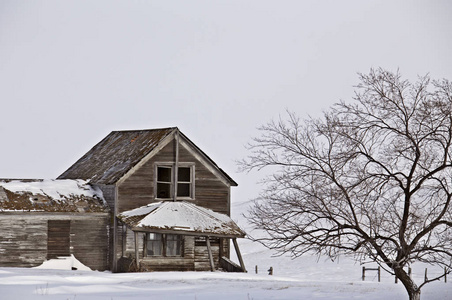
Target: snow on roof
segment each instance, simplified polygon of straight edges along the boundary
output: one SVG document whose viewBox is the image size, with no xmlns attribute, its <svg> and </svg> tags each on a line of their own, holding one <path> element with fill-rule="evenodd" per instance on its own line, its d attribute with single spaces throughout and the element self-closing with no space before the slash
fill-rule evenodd
<svg viewBox="0 0 452 300">
<path fill-rule="evenodd" d="M 169 201 L 167 202 L 159 202 L 121 213 L 118 218 L 134 230 L 154 231 L 164 230 L 179 231 L 187 233 L 203 233 L 207 235 L 219 235 L 239 237 L 243 237 L 246 235 L 231 218 L 226 215 L 186 202 L 175 202 Z"/>
<path fill-rule="evenodd" d="M 98 212 L 109 211 L 101 190 L 90 185 L 84 180 L 9 180 L 5 179 L 0 181 L 0 211 L 47 211 L 80 212 Z"/>
</svg>

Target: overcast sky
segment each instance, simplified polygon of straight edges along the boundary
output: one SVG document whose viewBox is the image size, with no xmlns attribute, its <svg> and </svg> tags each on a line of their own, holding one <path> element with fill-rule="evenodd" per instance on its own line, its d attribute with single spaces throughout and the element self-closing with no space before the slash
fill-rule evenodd
<svg viewBox="0 0 452 300">
<path fill-rule="evenodd" d="M 64 171 L 112 130 L 143 129 L 176 126 L 240 184 L 233 194 L 233 201 L 243 201 L 257 195 L 259 187 L 255 183 L 259 174 L 239 174 L 234 161 L 247 155 L 244 146 L 256 132 L 256 127 L 284 114 L 286 109 L 293 111 L 302 117 L 319 115 L 332 104 L 340 100 L 350 100 L 353 95 L 353 85 L 357 84 L 357 72 L 366 73 L 374 66 L 394 71 L 398 69 L 409 80 L 428 73 L 434 78 L 452 78 L 452 1 L 445 0 L 405 1 L 265 1 L 261 0 L 221 1 L 111 1 L 40 1 L 0 0 L 0 178 L 55 178 Z"/>
</svg>

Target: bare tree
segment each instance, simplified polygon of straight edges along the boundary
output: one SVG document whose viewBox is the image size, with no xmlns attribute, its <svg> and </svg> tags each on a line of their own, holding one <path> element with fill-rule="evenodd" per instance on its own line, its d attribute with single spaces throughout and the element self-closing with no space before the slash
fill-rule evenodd
<svg viewBox="0 0 452 300">
<path fill-rule="evenodd" d="M 421 78 L 414 84 L 402 79 L 400 74 L 378 69 L 366 74 L 359 74 L 360 82 L 357 86 L 353 103 L 340 102 L 327 111 L 322 118 L 302 121 L 294 114 L 289 112 L 287 120 L 273 121 L 260 128 L 260 136 L 253 139 L 249 146 L 250 156 L 240 163 L 244 170 L 274 167 L 273 174 L 265 179 L 265 188 L 249 212 L 249 220 L 257 228 L 264 229 L 269 235 L 258 240 L 271 249 L 297 257 L 309 251 L 327 255 L 334 258 L 341 254 L 350 254 L 359 260 L 372 259 L 396 276 L 403 284 L 409 295 L 409 299 L 420 299 L 421 287 L 439 278 L 433 278 L 417 285 L 403 268 L 414 262 L 424 262 L 443 266 L 450 271 L 452 254 L 452 218 L 451 214 L 452 182 L 452 83 L 447 80 L 433 81 L 427 76 Z"/>
</svg>

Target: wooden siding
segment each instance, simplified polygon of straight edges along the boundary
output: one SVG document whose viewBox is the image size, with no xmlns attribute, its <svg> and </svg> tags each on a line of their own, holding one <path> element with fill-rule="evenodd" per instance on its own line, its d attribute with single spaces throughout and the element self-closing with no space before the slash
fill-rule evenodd
<svg viewBox="0 0 452 300">
<path fill-rule="evenodd" d="M 148 257 L 144 256 L 144 248 L 145 233 L 138 233 L 139 257 L 142 268 L 149 271 L 211 271 L 206 240 L 204 237 L 184 236 L 184 240 L 183 257 Z M 127 229 L 125 239 L 121 244 L 125 246 L 123 257 L 127 258 L 129 262 L 133 259 L 135 259 L 135 245 L 134 234 L 131 230 Z M 216 269 L 220 268 L 220 239 L 216 238 L 210 238 L 214 264 Z M 223 243 L 223 255 L 229 257 L 229 241 L 225 240 Z"/>
<path fill-rule="evenodd" d="M 47 259 L 54 259 L 60 256 L 70 256 L 70 246 L 71 220 L 48 220 L 47 233 Z"/>
<path fill-rule="evenodd" d="M 156 163 L 174 163 L 175 143 L 172 141 L 146 162 L 118 184 L 117 213 L 120 213 L 162 200 L 155 199 L 154 191 L 155 173 Z M 195 190 L 194 199 L 188 200 L 196 205 L 208 208 L 220 213 L 230 215 L 230 186 L 224 182 L 224 178 L 220 178 L 192 154 L 190 150 L 180 144 L 179 151 L 179 163 L 187 163 L 194 164 L 195 176 Z M 210 265 L 206 242 L 198 242 L 195 246 L 195 236 L 185 236 L 184 243 L 184 257 L 143 257 L 144 249 L 144 233 L 139 233 L 139 256 L 142 267 L 147 270 L 158 271 L 210 271 Z M 127 258 L 130 264 L 130 259 L 135 257 L 135 246 L 134 235 L 131 230 L 123 231 L 122 226 L 118 226 L 117 235 L 118 241 L 116 247 L 116 259 Z M 218 239 L 212 239 L 212 252 L 214 259 L 215 269 L 220 267 L 220 244 Z M 222 255 L 229 257 L 229 240 L 224 241 Z"/>
<path fill-rule="evenodd" d="M 104 270 L 108 269 L 108 265 L 107 261 L 108 255 L 108 214 L 105 213 L 80 215 L 74 215 L 58 213 L 43 213 L 26 212 L 22 213 L 0 213 L 0 251 L 0 266 L 5 267 L 31 267 L 40 265 L 47 259 L 48 253 L 48 221 L 59 221 L 70 222 L 70 254 L 73 254 L 80 262 L 89 267 L 96 270 Z"/>
<path fill-rule="evenodd" d="M 114 217 L 115 207 L 116 189 L 116 185 L 94 184 L 93 185 L 101 190 L 104 198 L 108 205 L 112 213 L 109 220 L 108 246 L 109 251 L 107 257 L 108 255 L 108 269 L 113 270 L 113 265 L 114 255 L 113 251 L 114 245 L 114 235 L 115 237 L 114 230 Z M 103 244 L 102 247 L 106 247 Z"/>
<path fill-rule="evenodd" d="M 195 271 L 210 271 L 211 269 L 207 245 L 205 238 L 201 237 L 197 237 L 195 241 Z M 219 250 L 220 244 L 219 239 L 211 238 L 210 237 L 210 241 L 212 253 L 215 269 L 218 269 L 220 261 L 219 258 Z"/>
<path fill-rule="evenodd" d="M 174 142 L 170 142 L 169 144 L 137 170 L 119 185 L 118 190 L 118 213 L 133 209 L 156 201 L 154 194 L 154 176 L 156 163 L 170 163 L 174 162 Z M 214 174 L 196 158 L 185 147 L 181 145 L 179 151 L 179 163 L 195 163 L 195 196 L 193 200 L 187 200 L 197 205 L 205 207 L 224 214 L 230 215 L 229 199 L 230 187 Z"/>
<path fill-rule="evenodd" d="M 101 190 L 104 198 L 108 205 L 111 211 L 114 211 L 115 205 L 115 189 L 116 191 L 115 185 L 114 185 L 94 184 L 93 185 Z"/>
<path fill-rule="evenodd" d="M 39 265 L 47 259 L 47 221 L 40 218 L 27 216 L 7 215 L 9 216 L 0 215 L 0 266 L 5 267 L 31 267 Z"/>
<path fill-rule="evenodd" d="M 144 249 L 145 233 L 140 232 L 138 235 L 138 242 L 140 263 L 146 270 L 153 271 L 195 271 L 194 262 L 195 255 L 194 250 L 194 237 L 190 236 L 184 236 L 183 247 L 183 257 L 148 257 L 144 256 Z M 131 259 L 135 259 L 135 247 L 134 232 L 128 229 L 123 232 L 121 245 L 124 257 Z"/>
<path fill-rule="evenodd" d="M 81 262 L 92 269 L 97 270 L 105 270 L 110 269 L 108 248 L 109 242 L 109 232 L 110 228 L 108 215 L 101 216 L 87 216 L 83 218 L 78 217 L 71 220 L 71 253 Z"/>
</svg>

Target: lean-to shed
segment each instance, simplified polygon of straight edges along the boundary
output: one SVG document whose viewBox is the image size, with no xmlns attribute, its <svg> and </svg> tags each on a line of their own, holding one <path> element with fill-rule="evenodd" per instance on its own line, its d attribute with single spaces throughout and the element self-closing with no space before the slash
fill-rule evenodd
<svg viewBox="0 0 452 300">
<path fill-rule="evenodd" d="M 101 191 L 82 180 L 20 180 L 2 179 L 0 185 L 0 266 L 11 267 L 32 267 L 40 265 L 46 260 L 66 256 L 74 255 L 81 262 L 92 269 L 99 270 L 109 269 L 108 254 L 108 234 L 110 230 L 110 210 L 103 198 Z"/>
</svg>

